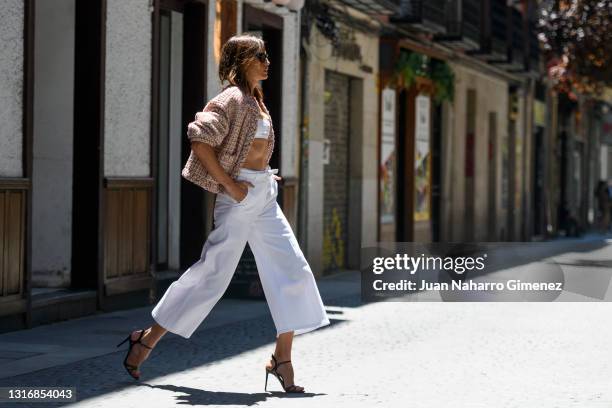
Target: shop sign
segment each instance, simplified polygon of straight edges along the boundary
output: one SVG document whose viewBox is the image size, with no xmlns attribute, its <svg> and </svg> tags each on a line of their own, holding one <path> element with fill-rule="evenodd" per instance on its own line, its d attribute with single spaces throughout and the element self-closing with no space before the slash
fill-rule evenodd
<svg viewBox="0 0 612 408">
<path fill-rule="evenodd" d="M 395 200 L 395 186 L 397 181 L 396 170 L 396 144 L 395 125 L 396 91 L 391 88 L 385 88 L 382 92 L 381 115 L 380 181 L 380 224 L 390 224 L 395 222 L 396 205 Z"/>
<path fill-rule="evenodd" d="M 430 174 L 431 170 L 430 137 L 430 96 L 422 94 L 416 97 L 416 113 L 415 117 L 416 121 L 415 136 L 415 188 L 414 221 L 425 221 L 430 219 L 430 204 L 431 182 Z"/>
</svg>

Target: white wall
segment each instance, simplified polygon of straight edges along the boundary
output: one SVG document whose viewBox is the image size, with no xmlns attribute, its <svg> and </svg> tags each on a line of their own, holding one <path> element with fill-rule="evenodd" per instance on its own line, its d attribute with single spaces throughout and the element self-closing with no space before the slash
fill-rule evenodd
<svg viewBox="0 0 612 408">
<path fill-rule="evenodd" d="M 150 0 L 108 0 L 107 7 L 106 48 L 106 71 L 104 134 L 104 158 L 105 176 L 129 176 L 138 177 L 150 175 L 150 135 L 152 48 L 152 28 Z"/>
<path fill-rule="evenodd" d="M 0 5 L 0 177 L 23 177 L 23 171 L 22 155 L 23 149 L 23 131 L 22 127 L 23 109 L 23 78 L 24 68 L 23 64 L 24 48 L 23 34 L 24 26 L 24 0 L 1 0 Z"/>
<path fill-rule="evenodd" d="M 33 283 L 37 286 L 68 286 L 70 281 L 72 210 L 74 72 L 75 34 L 75 0 L 37 1 L 35 10 L 34 103 L 33 140 L 33 172 L 32 257 Z"/>
</svg>

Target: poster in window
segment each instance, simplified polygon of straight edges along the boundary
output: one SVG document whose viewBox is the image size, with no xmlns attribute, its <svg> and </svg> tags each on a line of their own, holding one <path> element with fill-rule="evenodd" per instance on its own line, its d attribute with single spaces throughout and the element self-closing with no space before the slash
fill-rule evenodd
<svg viewBox="0 0 612 408">
<path fill-rule="evenodd" d="M 415 192 L 414 221 L 425 221 L 430 219 L 430 195 L 431 191 L 430 164 L 431 160 L 430 147 L 430 98 L 426 95 L 420 95 L 415 98 L 416 112 L 415 117 L 416 121 L 415 128 Z"/>
<path fill-rule="evenodd" d="M 395 111 L 396 93 L 394 89 L 386 88 L 382 92 L 381 137 L 380 176 L 380 224 L 391 224 L 395 223 L 395 192 L 396 176 L 395 121 Z"/>
</svg>

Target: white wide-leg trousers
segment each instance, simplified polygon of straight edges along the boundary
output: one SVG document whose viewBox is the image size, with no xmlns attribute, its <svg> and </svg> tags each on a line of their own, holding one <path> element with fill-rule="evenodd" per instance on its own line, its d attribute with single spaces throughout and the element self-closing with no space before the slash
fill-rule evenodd
<svg viewBox="0 0 612 408">
<path fill-rule="evenodd" d="M 277 203 L 278 184 L 272 175 L 279 171 L 268 167 L 265 171 L 241 169 L 237 179 L 250 181 L 255 187 L 249 187 L 248 193 L 242 201 L 238 202 L 225 193 L 217 194 L 214 211 L 214 227 L 203 246 L 200 259 L 182 274 L 179 279 L 172 283 L 152 311 L 152 318 L 165 329 L 188 339 L 205 318 L 227 289 L 247 242 L 253 252 L 262 286 L 278 335 L 285 332 L 294 331 L 294 336 L 330 324 L 311 269 L 301 250 L 288 221 Z"/>
</svg>

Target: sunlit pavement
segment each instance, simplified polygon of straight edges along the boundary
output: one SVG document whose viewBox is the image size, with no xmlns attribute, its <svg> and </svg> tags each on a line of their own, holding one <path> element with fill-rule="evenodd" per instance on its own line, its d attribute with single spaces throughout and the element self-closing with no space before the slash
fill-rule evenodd
<svg viewBox="0 0 612 408">
<path fill-rule="evenodd" d="M 30 343 L 66 351 L 67 345 L 85 341 L 80 347 L 104 350 L 97 355 L 69 363 L 0 379 L 0 386 L 76 386 L 78 401 L 70 406 L 104 407 L 167 407 L 183 405 L 221 406 L 416 407 L 612 407 L 612 306 L 606 302 L 501 303 L 417 302 L 385 302 L 362 304 L 359 292 L 359 274 L 349 272 L 319 282 L 332 325 L 295 337 L 292 356 L 296 383 L 305 387 L 306 394 L 284 395 L 276 378 L 268 378 L 268 392 L 264 392 L 264 367 L 272 352 L 275 329 L 264 302 L 236 302 L 218 305 L 217 317 L 211 314 L 209 324 L 199 330 L 188 340 L 168 333 L 141 367 L 142 375 L 140 382 L 132 380 L 121 365 L 127 347 L 114 349 L 123 336 L 118 332 L 97 336 L 91 333 L 92 319 L 108 318 L 110 314 L 83 319 L 82 339 L 73 321 L 69 340 L 59 335 L 33 339 L 34 330 L 0 335 L 0 344 L 13 344 L 29 332 Z M 593 259 L 603 266 L 612 260 L 612 244 L 592 234 L 579 242 L 593 241 L 595 250 L 573 254 L 570 250 L 562 255 L 570 262 L 574 256 L 584 260 Z M 21 403 L 4 405 L 22 407 L 62 406 L 66 404 Z M 147 307 L 142 309 L 128 328 L 146 320 Z M 243 317 L 226 320 L 218 316 L 232 316 L 232 307 L 243 312 Z M 49 333 L 64 322 L 43 328 Z"/>
</svg>

